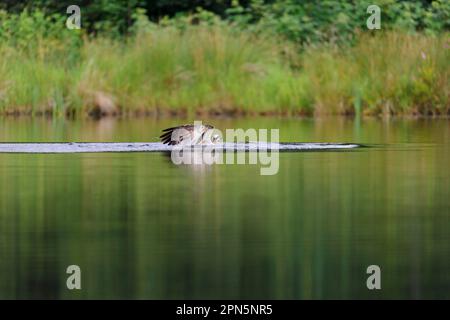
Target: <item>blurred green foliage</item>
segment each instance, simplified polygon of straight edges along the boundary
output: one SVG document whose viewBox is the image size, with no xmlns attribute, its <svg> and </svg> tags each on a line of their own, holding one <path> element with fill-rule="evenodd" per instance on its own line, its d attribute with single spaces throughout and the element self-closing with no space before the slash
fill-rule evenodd
<svg viewBox="0 0 450 320">
<path fill-rule="evenodd" d="M 77 1 L 81 8 L 81 30 L 70 30 L 65 27 L 68 1 L 37 0 L 18 4 L 8 0 L 0 4 L 0 111 L 61 114 L 92 110 L 99 92 L 113 95 L 122 112 L 160 111 L 238 113 L 243 112 L 309 114 L 318 113 L 357 114 L 403 113 L 426 114 L 449 114 L 449 25 L 450 1 L 410 1 L 380 0 L 382 31 L 371 31 L 366 28 L 368 0 L 354 1 L 297 1 L 291 0 L 209 1 Z"/>
<path fill-rule="evenodd" d="M 0 2 L 0 8 L 11 14 L 21 15 L 25 9 L 32 13 L 36 8 L 51 16 L 56 15 L 65 16 L 67 6 L 74 4 L 79 5 L 82 11 L 82 24 L 88 33 L 106 32 L 113 36 L 120 35 L 136 29 L 137 13 L 144 14 L 149 21 L 171 23 L 181 28 L 202 22 L 213 23 L 231 23 L 238 27 L 265 33 L 275 33 L 299 43 L 334 42 L 346 43 L 352 40 L 359 30 L 366 28 L 366 21 L 369 15 L 366 11 L 369 5 L 375 4 L 381 7 L 382 29 L 401 29 L 409 31 L 423 31 L 429 34 L 433 34 L 450 29 L 450 0 L 414 0 L 410 1 L 390 0 L 349 0 L 300 1 L 296 0 L 216 0 L 101 0 L 97 1 L 85 0 L 74 1 L 38 0 L 17 2 L 10 0 Z"/>
</svg>

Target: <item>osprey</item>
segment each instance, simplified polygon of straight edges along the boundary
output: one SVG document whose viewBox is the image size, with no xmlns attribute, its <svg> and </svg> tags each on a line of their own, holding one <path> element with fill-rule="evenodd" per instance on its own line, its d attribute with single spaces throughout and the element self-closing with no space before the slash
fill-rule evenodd
<svg viewBox="0 0 450 320">
<path fill-rule="evenodd" d="M 220 137 L 218 134 L 214 134 L 214 127 L 210 125 L 193 125 L 189 124 L 163 129 L 163 133 L 160 137 L 162 143 L 170 145 L 193 145 L 208 144 L 220 142 Z"/>
</svg>

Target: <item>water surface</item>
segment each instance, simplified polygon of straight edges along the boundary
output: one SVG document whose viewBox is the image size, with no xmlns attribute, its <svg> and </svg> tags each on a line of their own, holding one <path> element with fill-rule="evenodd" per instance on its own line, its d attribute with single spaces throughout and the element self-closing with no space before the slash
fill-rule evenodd
<svg viewBox="0 0 450 320">
<path fill-rule="evenodd" d="M 279 174 L 262 177 L 257 165 L 176 166 L 162 153 L 0 154 L 0 298 L 133 298 L 142 299 L 233 298 L 315 299 L 328 298 L 450 298 L 450 220 L 450 120 L 352 120 L 343 118 L 307 119 L 270 119 L 208 120 L 219 128 L 280 128 L 280 141 L 297 142 L 362 143 L 373 147 L 349 151 L 333 151 L 280 153 Z M 0 142 L 155 142 L 161 128 L 181 123 L 176 120 L 137 120 L 67 121 L 62 120 L 0 119 Z M 82 268 L 82 291 L 69 291 L 66 287 L 66 267 L 73 263 Z M 382 290 L 369 292 L 366 287 L 366 267 L 373 264 L 380 265 L 382 272 Z"/>
</svg>

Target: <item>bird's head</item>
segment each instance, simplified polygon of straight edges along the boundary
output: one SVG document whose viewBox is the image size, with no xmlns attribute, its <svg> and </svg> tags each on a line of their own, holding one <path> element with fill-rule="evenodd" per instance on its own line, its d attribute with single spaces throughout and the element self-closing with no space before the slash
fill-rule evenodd
<svg viewBox="0 0 450 320">
<path fill-rule="evenodd" d="M 217 143 L 221 142 L 221 139 L 219 134 L 213 134 L 211 138 L 211 142 L 213 143 Z"/>
</svg>

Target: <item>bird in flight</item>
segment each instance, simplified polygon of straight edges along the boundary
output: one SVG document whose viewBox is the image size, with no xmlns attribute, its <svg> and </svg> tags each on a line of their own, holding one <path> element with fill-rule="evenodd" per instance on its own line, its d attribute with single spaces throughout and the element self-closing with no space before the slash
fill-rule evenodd
<svg viewBox="0 0 450 320">
<path fill-rule="evenodd" d="M 220 137 L 218 134 L 214 134 L 214 127 L 210 125 L 202 125 L 204 124 L 196 125 L 189 124 L 163 129 L 163 133 L 160 137 L 162 143 L 170 145 L 191 145 L 212 144 L 220 142 Z"/>
</svg>

